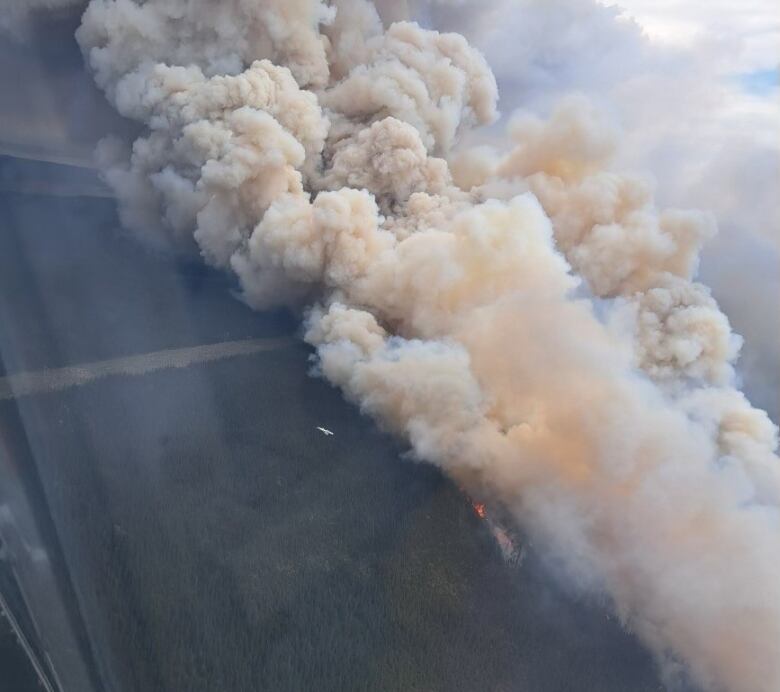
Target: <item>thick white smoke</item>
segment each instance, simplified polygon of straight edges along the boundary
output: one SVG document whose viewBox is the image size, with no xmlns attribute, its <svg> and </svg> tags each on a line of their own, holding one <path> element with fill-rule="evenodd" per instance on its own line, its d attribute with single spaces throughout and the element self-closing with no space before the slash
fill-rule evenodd
<svg viewBox="0 0 780 692">
<path fill-rule="evenodd" d="M 715 232 L 712 218 L 699 212 L 657 209 L 647 180 L 612 169 L 621 137 L 586 99 L 565 99 L 545 121 L 523 112 L 514 117 L 506 146 L 450 152 L 466 130 L 495 120 L 496 83 L 485 60 L 461 35 L 436 33 L 404 21 L 385 28 L 367 0 L 200 0 L 91 0 L 77 36 L 97 80 L 119 112 L 148 127 L 128 152 L 111 141 L 100 147 L 106 178 L 118 195 L 124 223 L 151 241 L 198 251 L 208 263 L 234 271 L 251 305 L 307 304 L 306 339 L 317 349 L 318 370 L 385 427 L 407 437 L 418 457 L 439 465 L 473 493 L 503 504 L 582 588 L 608 594 L 621 618 L 663 659 L 681 659 L 704 689 L 772 692 L 780 688 L 780 475 L 776 427 L 734 387 L 733 364 L 741 344 L 704 285 L 693 282 L 700 247 Z"/>
</svg>

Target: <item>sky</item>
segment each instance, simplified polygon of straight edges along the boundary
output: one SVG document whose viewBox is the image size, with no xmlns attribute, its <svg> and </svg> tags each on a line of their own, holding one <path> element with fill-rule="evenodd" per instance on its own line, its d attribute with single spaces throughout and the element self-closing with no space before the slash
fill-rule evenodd
<svg viewBox="0 0 780 692">
<path fill-rule="evenodd" d="M 736 51 L 728 56 L 735 72 L 746 73 L 777 68 L 780 39 L 780 13 L 772 0 L 745 0 L 738 2 L 727 0 L 619 0 L 600 0 L 602 4 L 618 6 L 623 12 L 636 20 L 651 40 L 666 43 L 692 47 L 701 42 L 723 40 L 738 46 Z"/>
<path fill-rule="evenodd" d="M 616 164 L 624 170 L 652 172 L 659 200 L 663 205 L 710 210 L 717 217 L 720 233 L 704 252 L 700 273 L 745 341 L 739 366 L 747 394 L 777 421 L 780 410 L 780 327 L 772 316 L 780 313 L 780 105 L 777 68 L 780 63 L 780 7 L 771 0 L 708 0 L 488 0 L 479 4 L 461 0 L 410 0 L 411 13 L 423 23 L 464 33 L 484 52 L 499 82 L 501 118 L 495 129 L 497 135 L 518 108 L 547 114 L 561 97 L 573 92 L 582 93 L 608 111 L 621 126 L 624 138 Z"/>
<path fill-rule="evenodd" d="M 681 192 L 665 192 L 675 199 L 689 193 L 696 203 L 716 209 L 722 231 L 703 258 L 702 275 L 711 286 L 734 324 L 746 337 L 741 366 L 747 390 L 777 421 L 780 360 L 780 325 L 775 315 L 780 314 L 780 213 L 777 194 L 780 189 L 780 89 L 777 82 L 780 63 L 780 7 L 771 0 L 715 0 L 682 2 L 678 0 L 620 0 L 621 16 L 636 21 L 650 44 L 662 50 L 680 50 L 703 80 L 718 96 L 701 118 L 690 118 L 687 135 L 691 149 L 700 151 L 697 162 L 693 154 L 686 174 L 676 180 Z M 680 166 L 678 157 L 668 155 L 666 167 Z M 708 149 L 719 152 L 709 158 L 703 153 Z"/>
</svg>

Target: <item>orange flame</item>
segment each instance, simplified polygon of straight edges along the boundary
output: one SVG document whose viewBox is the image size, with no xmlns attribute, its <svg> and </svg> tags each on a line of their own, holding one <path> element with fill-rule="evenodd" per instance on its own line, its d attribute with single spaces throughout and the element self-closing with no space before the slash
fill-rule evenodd
<svg viewBox="0 0 780 692">
<path fill-rule="evenodd" d="M 485 504 L 482 503 L 472 502 L 472 505 L 477 516 L 481 518 L 481 519 L 485 519 L 486 515 L 486 509 Z"/>
</svg>

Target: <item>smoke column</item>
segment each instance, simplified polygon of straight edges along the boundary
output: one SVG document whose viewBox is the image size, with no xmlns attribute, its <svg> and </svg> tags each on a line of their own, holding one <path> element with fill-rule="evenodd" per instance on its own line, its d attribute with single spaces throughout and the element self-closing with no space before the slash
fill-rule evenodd
<svg viewBox="0 0 780 692">
<path fill-rule="evenodd" d="M 735 388 L 733 364 L 741 344 L 706 287 L 693 281 L 700 247 L 715 231 L 713 219 L 697 211 L 657 209 L 647 181 L 611 169 L 621 138 L 606 118 L 584 98 L 566 98 L 546 121 L 522 112 L 512 120 L 505 146 L 452 152 L 454 144 L 471 128 L 495 121 L 497 86 L 485 59 L 459 35 L 439 33 L 402 20 L 385 28 L 376 8 L 365 0 L 147 0 L 91 0 L 76 35 L 97 82 L 120 113 L 143 124 L 145 132 L 128 150 L 118 141 L 102 142 L 98 155 L 107 180 L 118 196 L 123 223 L 152 244 L 198 253 L 210 264 L 235 273 L 247 302 L 258 309 L 281 304 L 305 307 L 306 340 L 317 350 L 316 369 L 381 425 L 408 440 L 417 457 L 439 466 L 476 496 L 503 506 L 582 590 L 607 596 L 626 627 L 637 633 L 669 668 L 681 661 L 703 689 L 772 692 L 780 689 L 780 481 L 776 427 Z"/>
</svg>

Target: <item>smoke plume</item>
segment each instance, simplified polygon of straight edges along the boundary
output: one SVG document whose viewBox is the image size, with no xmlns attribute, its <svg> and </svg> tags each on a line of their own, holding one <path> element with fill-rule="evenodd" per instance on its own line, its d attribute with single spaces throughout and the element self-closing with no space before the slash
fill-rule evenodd
<svg viewBox="0 0 780 692">
<path fill-rule="evenodd" d="M 665 661 L 681 661 L 704 689 L 767 692 L 780 688 L 780 476 L 776 427 L 735 388 L 734 365 L 741 343 L 705 286 L 694 281 L 700 248 L 715 232 L 714 220 L 703 212 L 658 208 L 645 177 L 621 172 L 613 164 L 622 139 L 607 117 L 582 96 L 564 99 L 546 120 L 521 111 L 512 119 L 505 145 L 452 151 L 468 130 L 496 120 L 497 84 L 484 58 L 460 34 L 435 32 L 403 20 L 385 27 L 377 10 L 365 0 L 189 0 L 91 0 L 76 36 L 97 81 L 118 111 L 147 128 L 129 149 L 117 141 L 103 143 L 98 154 L 107 180 L 118 196 L 123 223 L 152 243 L 200 254 L 207 263 L 235 273 L 247 302 L 258 308 L 281 304 L 306 306 L 306 339 L 317 351 L 316 369 L 384 427 L 406 438 L 419 458 L 438 465 L 476 496 L 503 505 L 584 591 L 607 595 L 623 622 Z"/>
</svg>

